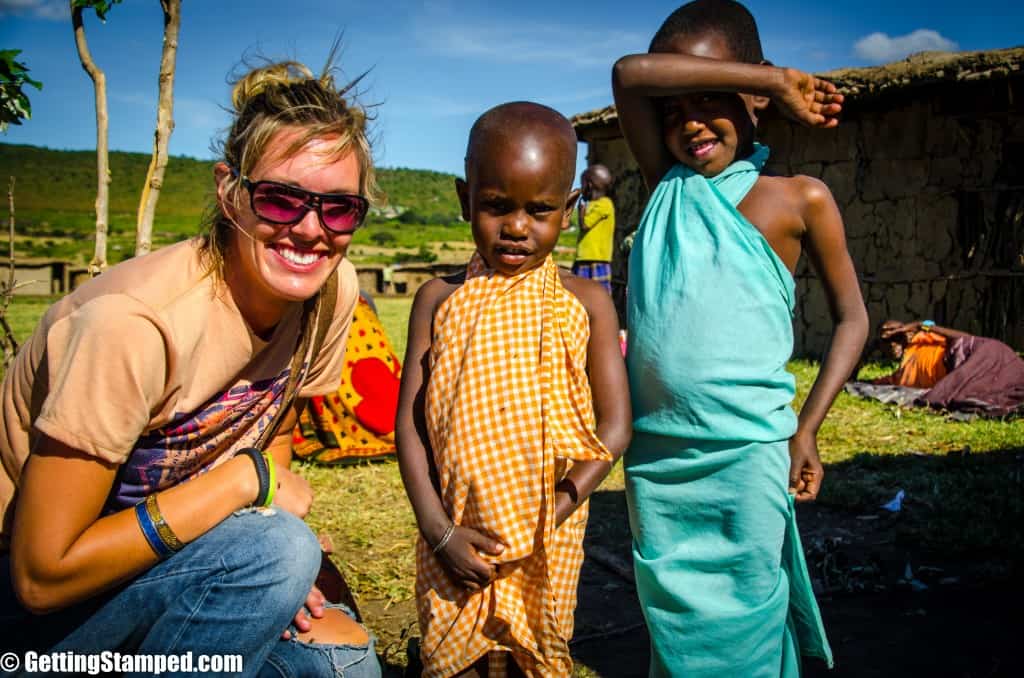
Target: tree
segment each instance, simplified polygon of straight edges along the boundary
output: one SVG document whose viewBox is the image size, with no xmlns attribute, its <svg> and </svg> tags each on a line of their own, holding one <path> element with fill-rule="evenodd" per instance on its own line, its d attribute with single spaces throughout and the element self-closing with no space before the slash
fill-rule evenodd
<svg viewBox="0 0 1024 678">
<path fill-rule="evenodd" d="M 41 91 L 42 84 L 27 76 L 28 68 L 23 64 L 14 60 L 22 51 L 13 50 L 0 50 L 0 132 L 5 132 L 10 124 L 20 125 L 22 120 L 27 120 L 31 118 L 31 106 L 27 96 L 23 91 L 24 85 L 30 85 Z"/>
<path fill-rule="evenodd" d="M 138 212 L 136 238 L 136 256 L 150 252 L 152 241 L 152 226 L 168 160 L 168 144 L 173 128 L 173 88 L 180 22 L 181 0 L 160 0 L 164 16 L 164 29 L 163 46 L 159 76 L 159 91 L 156 129 L 154 136 L 154 150 L 143 188 Z"/>
<path fill-rule="evenodd" d="M 122 0 L 70 0 L 73 27 L 76 45 L 82 66 L 94 83 L 97 133 L 97 195 L 95 204 L 96 220 L 96 239 L 93 259 L 89 265 L 90 274 L 95 275 L 107 267 L 107 236 L 109 228 L 108 214 L 109 208 L 109 185 L 111 181 L 109 166 L 108 135 L 108 117 L 105 74 L 93 61 L 86 39 L 82 13 L 87 9 L 93 9 L 101 21 L 105 22 L 107 11 Z"/>
</svg>

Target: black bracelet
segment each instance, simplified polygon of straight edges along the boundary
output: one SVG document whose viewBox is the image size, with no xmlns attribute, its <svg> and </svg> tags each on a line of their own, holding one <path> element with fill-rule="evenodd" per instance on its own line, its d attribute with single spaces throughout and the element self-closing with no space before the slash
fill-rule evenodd
<svg viewBox="0 0 1024 678">
<path fill-rule="evenodd" d="M 255 467 L 259 483 L 259 492 L 252 506 L 263 507 L 270 491 L 270 470 L 265 456 L 257 449 L 253 447 L 249 447 L 239 451 L 236 455 L 244 455 L 249 457 L 252 461 Z"/>
</svg>

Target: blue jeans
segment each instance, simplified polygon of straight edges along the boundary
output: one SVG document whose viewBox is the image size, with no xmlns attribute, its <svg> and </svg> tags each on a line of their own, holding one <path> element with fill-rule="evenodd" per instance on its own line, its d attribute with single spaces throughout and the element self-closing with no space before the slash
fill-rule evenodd
<svg viewBox="0 0 1024 678">
<path fill-rule="evenodd" d="M 119 589 L 79 605 L 41 617 L 33 616 L 16 603 L 7 571 L 0 582 L 0 631 L 16 634 L 20 648 L 94 655 L 107 649 L 138 654 L 170 655 L 191 652 L 195 655 L 233 654 L 242 656 L 243 676 L 270 675 L 263 672 L 273 666 L 288 668 L 281 676 L 333 675 L 336 664 L 323 649 L 333 650 L 341 646 L 320 646 L 279 639 L 303 604 L 319 570 L 320 546 L 309 528 L 298 518 L 279 508 L 271 512 L 239 511 L 177 553 L 159 563 Z M 359 678 L 381 675 L 371 644 L 355 649 L 370 672 L 355 673 Z M 0 570 L 9 570 L 9 556 L 0 559 Z M 341 647 L 340 652 L 352 652 L 353 648 Z"/>
</svg>

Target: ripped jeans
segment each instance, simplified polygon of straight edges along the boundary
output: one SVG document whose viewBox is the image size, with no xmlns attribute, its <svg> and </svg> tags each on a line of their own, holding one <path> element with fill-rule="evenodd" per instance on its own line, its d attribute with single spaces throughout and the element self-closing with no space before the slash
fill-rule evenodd
<svg viewBox="0 0 1024 678">
<path fill-rule="evenodd" d="M 49 615 L 35 616 L 24 609 L 15 598 L 9 575 L 10 555 L 0 557 L 0 642 L 6 649 L 97 654 L 107 650 L 140 655 L 235 655 L 241 658 L 241 670 L 222 675 L 261 676 L 314 676 L 344 675 L 365 678 L 381 676 L 372 641 L 361 647 L 306 644 L 280 638 L 304 603 L 320 567 L 320 547 L 314 535 L 301 520 L 281 509 L 265 512 L 240 512 L 231 516 L 181 550 L 114 591 Z"/>
<path fill-rule="evenodd" d="M 374 640 L 368 629 L 364 628 L 369 639 L 368 643 L 363 645 L 308 643 L 296 639 L 297 630 L 293 625 L 289 627 L 292 639 L 277 644 L 259 673 L 259 678 L 298 678 L 302 676 L 342 676 L 346 678 L 380 678 L 381 669 L 374 650 Z M 342 604 L 328 603 L 325 607 L 339 609 L 354 620 L 353 611 Z"/>
</svg>

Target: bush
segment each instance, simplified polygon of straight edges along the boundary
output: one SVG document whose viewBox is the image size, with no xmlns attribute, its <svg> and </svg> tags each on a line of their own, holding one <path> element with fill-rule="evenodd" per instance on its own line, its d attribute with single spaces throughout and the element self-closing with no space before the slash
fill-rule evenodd
<svg viewBox="0 0 1024 678">
<path fill-rule="evenodd" d="M 397 239 L 393 232 L 386 230 L 374 232 L 370 237 L 371 241 L 380 246 L 387 246 L 395 243 Z"/>
</svg>

